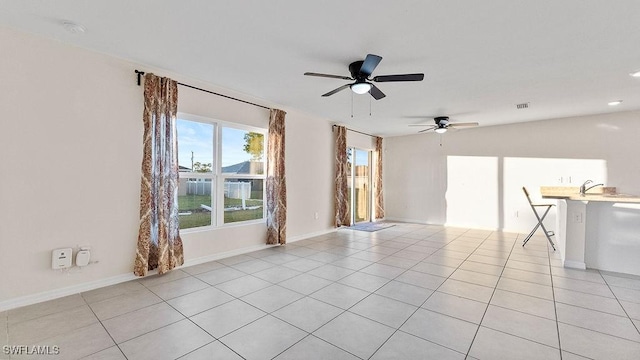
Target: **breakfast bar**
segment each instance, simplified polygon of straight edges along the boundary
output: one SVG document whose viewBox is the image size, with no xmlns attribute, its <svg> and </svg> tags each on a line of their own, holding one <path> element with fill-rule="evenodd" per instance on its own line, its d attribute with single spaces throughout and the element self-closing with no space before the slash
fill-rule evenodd
<svg viewBox="0 0 640 360">
<path fill-rule="evenodd" d="M 585 188 L 573 187 L 540 187 L 541 198 L 557 200 L 556 239 L 564 267 L 585 269 L 590 268 L 629 274 L 640 275 L 640 196 L 618 193 L 615 187 L 597 187 L 581 195 Z"/>
</svg>

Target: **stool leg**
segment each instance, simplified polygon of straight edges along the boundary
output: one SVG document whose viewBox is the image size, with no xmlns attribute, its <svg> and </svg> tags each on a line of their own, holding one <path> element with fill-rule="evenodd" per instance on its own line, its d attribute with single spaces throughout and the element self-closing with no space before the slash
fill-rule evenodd
<svg viewBox="0 0 640 360">
<path fill-rule="evenodd" d="M 541 225 L 543 230 L 546 236 L 554 251 L 556 250 L 555 246 L 553 242 L 550 237 L 549 233 L 546 229 L 542 223 Z"/>
<path fill-rule="evenodd" d="M 525 239 L 522 246 L 524 247 L 526 244 L 534 234 L 536 230 L 541 226 L 549 242 L 554 250 L 555 252 L 555 246 L 549 235 L 549 234 L 545 227 L 543 223 L 543 221 L 547 215 L 551 208 L 551 206 L 547 206 L 547 208 L 541 217 L 540 215 L 539 215 L 534 206 L 532 206 L 533 211 L 538 221 L 536 225 L 533 229 Z"/>
</svg>

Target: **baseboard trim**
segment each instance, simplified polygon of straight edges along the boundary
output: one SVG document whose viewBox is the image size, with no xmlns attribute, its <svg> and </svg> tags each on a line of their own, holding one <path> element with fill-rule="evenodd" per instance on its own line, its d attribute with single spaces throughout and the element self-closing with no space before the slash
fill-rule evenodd
<svg viewBox="0 0 640 360">
<path fill-rule="evenodd" d="M 291 243 L 302 240 L 318 236 L 320 236 L 332 233 L 337 231 L 339 229 L 335 228 L 331 228 L 331 229 L 324 230 L 311 233 L 309 233 L 301 235 L 293 236 L 287 239 L 287 243 Z"/>
<path fill-rule="evenodd" d="M 0 302 L 0 312 L 55 299 L 88 291 L 136 279 L 138 277 L 131 273 L 114 276 L 99 280 L 51 290 L 6 300 Z"/>
<path fill-rule="evenodd" d="M 412 219 L 403 218 L 389 217 L 385 217 L 384 220 L 387 221 L 401 222 L 408 223 L 413 223 L 427 225 L 442 225 L 440 224 L 433 224 L 428 222 L 424 220 Z"/>
<path fill-rule="evenodd" d="M 87 282 L 79 284 L 29 295 L 22 296 L 6 300 L 0 301 L 0 312 L 34 304 L 76 294 L 137 279 L 141 279 L 132 273 L 122 274 L 95 281 Z M 269 248 L 277 245 L 271 245 L 261 244 L 257 245 L 209 255 L 185 261 L 185 263 L 177 269 L 181 269 L 187 267 L 251 252 Z M 334 232 L 338 229 L 330 229 L 317 232 L 294 236 L 288 239 L 288 242 L 293 242 Z M 155 275 L 158 271 L 150 271 L 148 275 Z"/>
<path fill-rule="evenodd" d="M 564 267 L 569 268 L 573 268 L 585 270 L 586 268 L 586 264 L 583 262 L 566 260 L 563 263 Z"/>
</svg>

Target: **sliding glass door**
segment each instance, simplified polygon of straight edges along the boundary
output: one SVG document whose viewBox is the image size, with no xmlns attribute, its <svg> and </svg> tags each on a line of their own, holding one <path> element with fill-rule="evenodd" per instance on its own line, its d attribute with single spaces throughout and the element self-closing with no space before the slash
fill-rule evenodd
<svg viewBox="0 0 640 360">
<path fill-rule="evenodd" d="M 372 152 L 370 151 L 350 147 L 347 149 L 348 155 L 348 169 L 349 171 L 348 184 L 350 195 L 350 206 L 352 219 L 352 223 L 367 222 L 371 221 L 371 203 L 372 199 L 371 186 L 371 164 Z"/>
</svg>

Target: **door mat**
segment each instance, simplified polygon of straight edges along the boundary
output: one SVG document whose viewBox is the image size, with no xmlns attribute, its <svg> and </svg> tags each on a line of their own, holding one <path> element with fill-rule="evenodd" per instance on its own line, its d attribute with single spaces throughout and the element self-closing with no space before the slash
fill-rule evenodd
<svg viewBox="0 0 640 360">
<path fill-rule="evenodd" d="M 366 223 L 362 223 L 358 224 L 348 227 L 348 229 L 350 229 L 360 231 L 374 232 L 380 230 L 395 226 L 395 224 L 383 223 L 372 222 L 368 222 Z"/>
</svg>

